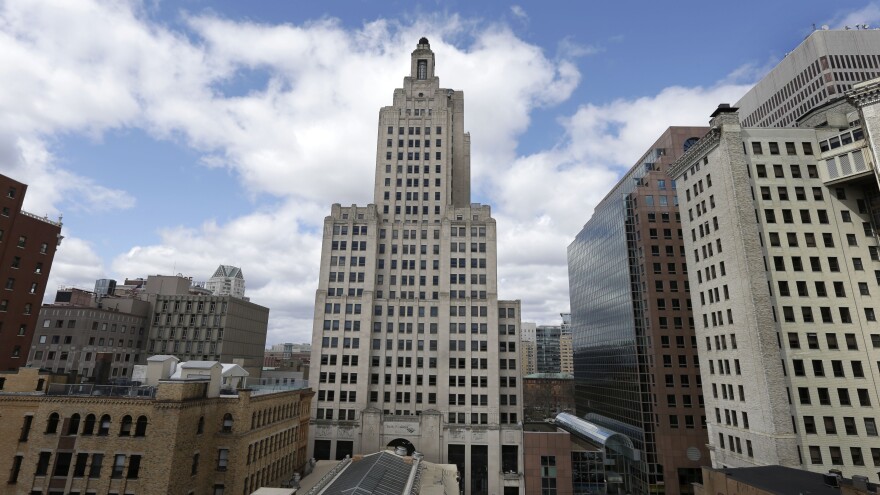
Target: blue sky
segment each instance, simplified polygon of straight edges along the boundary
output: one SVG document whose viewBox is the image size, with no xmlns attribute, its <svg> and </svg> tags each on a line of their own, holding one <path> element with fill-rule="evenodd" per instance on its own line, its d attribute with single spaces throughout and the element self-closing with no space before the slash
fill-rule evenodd
<svg viewBox="0 0 880 495">
<path fill-rule="evenodd" d="M 500 297 L 523 300 L 525 320 L 553 324 L 568 307 L 565 248 L 609 188 L 668 125 L 703 125 L 718 102 L 733 102 L 817 25 L 880 24 L 880 5 L 868 2 L 515 2 L 327 1 L 323 2 L 157 1 L 152 2 L 10 1 L 0 6 L 0 172 L 30 184 L 25 207 L 36 214 L 63 215 L 65 240 L 57 255 L 46 299 L 62 284 L 91 288 L 96 277 L 122 278 L 179 272 L 202 281 L 221 263 L 242 266 L 253 301 L 271 307 L 269 343 L 309 341 L 320 244 L 317 232 L 332 203 L 371 202 L 376 117 L 408 70 L 408 55 L 421 35 L 430 38 L 442 85 L 466 92 L 465 126 L 472 134 L 475 199 L 491 204 L 499 227 Z"/>
</svg>

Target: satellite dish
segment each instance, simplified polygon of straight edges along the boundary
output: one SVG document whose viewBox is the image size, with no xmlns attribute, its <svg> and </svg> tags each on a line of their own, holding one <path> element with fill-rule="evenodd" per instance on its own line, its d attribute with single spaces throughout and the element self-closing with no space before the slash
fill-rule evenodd
<svg viewBox="0 0 880 495">
<path fill-rule="evenodd" d="M 822 30 L 829 30 L 829 26 L 826 24 L 821 26 Z"/>
</svg>

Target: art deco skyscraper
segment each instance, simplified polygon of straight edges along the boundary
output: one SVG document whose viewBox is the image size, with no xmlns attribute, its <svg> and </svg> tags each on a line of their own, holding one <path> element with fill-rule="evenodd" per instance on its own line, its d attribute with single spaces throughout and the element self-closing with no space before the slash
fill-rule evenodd
<svg viewBox="0 0 880 495">
<path fill-rule="evenodd" d="M 470 137 L 463 129 L 463 92 L 441 88 L 435 73 L 434 54 L 423 37 L 411 57 L 411 73 L 394 93 L 393 105 L 380 109 L 377 138 L 375 196 L 373 205 L 343 207 L 335 203 L 325 222 L 319 286 L 316 297 L 310 377 L 318 396 L 312 407 L 310 454 L 319 459 L 374 452 L 389 446 L 402 446 L 423 453 L 428 461 L 457 464 L 467 493 L 519 493 L 521 489 L 521 386 L 517 364 L 520 321 L 519 302 L 497 300 L 496 230 L 489 206 L 470 203 Z"/>
</svg>

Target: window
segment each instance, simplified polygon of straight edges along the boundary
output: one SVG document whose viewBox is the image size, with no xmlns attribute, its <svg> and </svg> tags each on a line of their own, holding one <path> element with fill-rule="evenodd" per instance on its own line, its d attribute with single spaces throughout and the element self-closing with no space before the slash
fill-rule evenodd
<svg viewBox="0 0 880 495">
<path fill-rule="evenodd" d="M 147 425 L 147 420 L 146 416 L 139 416 L 136 424 L 134 437 L 141 437 L 145 436 Z M 202 431 L 200 427 L 199 433 Z M 201 423 L 200 426 L 201 428 Z"/>
<path fill-rule="evenodd" d="M 226 413 L 223 418 L 221 430 L 222 432 L 227 433 L 232 432 L 233 426 L 233 418 L 230 413 Z"/>
<path fill-rule="evenodd" d="M 191 475 L 195 476 L 198 472 L 199 458 L 199 453 L 195 453 L 193 456 L 191 468 Z"/>
<path fill-rule="evenodd" d="M 92 454 L 92 461 L 89 473 L 89 478 L 99 478 L 102 466 L 103 460 L 103 454 Z"/>
<path fill-rule="evenodd" d="M 111 419 L 109 415 L 103 415 L 101 418 L 97 434 L 103 436 L 109 434 Z"/>
<path fill-rule="evenodd" d="M 48 474 L 48 470 L 51 456 L 51 452 L 40 452 L 36 469 L 35 475 L 40 476 L 44 476 Z"/>
<path fill-rule="evenodd" d="M 119 436 L 128 436 L 131 434 L 132 422 L 132 417 L 128 415 L 123 417 L 121 422 Z"/>
<path fill-rule="evenodd" d="M 65 477 L 68 475 L 72 459 L 72 453 L 68 452 L 60 452 L 56 454 L 55 469 L 54 467 L 53 476 Z"/>
<path fill-rule="evenodd" d="M 87 453 L 78 453 L 76 459 L 73 476 L 76 478 L 80 478 L 85 476 L 87 463 L 89 454 Z"/>
<path fill-rule="evenodd" d="M 85 419 L 83 428 L 82 435 L 92 435 L 94 431 L 96 420 L 95 414 L 88 414 Z"/>
<path fill-rule="evenodd" d="M 114 461 L 111 473 L 111 478 L 121 478 L 123 474 L 124 470 L 125 462 L 125 454 L 115 454 Z"/>
<path fill-rule="evenodd" d="M 753 142 L 751 143 L 752 149 L 752 151 L 754 155 L 759 155 L 763 154 L 761 142 Z"/>
<path fill-rule="evenodd" d="M 24 457 L 20 455 L 16 455 L 13 460 L 13 464 L 8 481 L 9 484 L 13 484 L 17 483 L 17 481 L 21 468 L 22 461 Z"/>
<path fill-rule="evenodd" d="M 804 426 L 804 430 L 806 434 L 816 434 L 817 432 L 815 421 L 813 416 L 804 416 L 803 419 Z"/>
<path fill-rule="evenodd" d="M 59 413 L 51 413 L 47 421 L 47 424 L 45 432 L 47 434 L 53 434 L 57 432 L 58 425 L 59 421 Z"/>
<path fill-rule="evenodd" d="M 73 414 L 68 422 L 68 426 L 67 435 L 77 435 L 79 427 L 80 421 L 80 414 Z"/>
<path fill-rule="evenodd" d="M 228 465 L 229 449 L 222 448 L 218 450 L 217 467 L 217 471 L 226 471 Z"/>
<path fill-rule="evenodd" d="M 139 454 L 130 456 L 128 469 L 126 477 L 128 479 L 137 479 L 139 475 L 139 470 L 141 458 Z"/>
</svg>

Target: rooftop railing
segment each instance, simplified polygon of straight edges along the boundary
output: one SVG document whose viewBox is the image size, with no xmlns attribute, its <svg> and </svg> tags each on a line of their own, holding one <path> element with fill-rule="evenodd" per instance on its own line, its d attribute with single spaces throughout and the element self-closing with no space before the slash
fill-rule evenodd
<svg viewBox="0 0 880 495">
<path fill-rule="evenodd" d="M 118 397 L 152 399 L 156 397 L 156 387 L 150 386 L 130 386 L 108 385 L 82 384 L 50 384 L 45 395 L 58 396 L 81 396 L 104 397 Z"/>
</svg>

